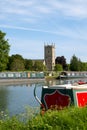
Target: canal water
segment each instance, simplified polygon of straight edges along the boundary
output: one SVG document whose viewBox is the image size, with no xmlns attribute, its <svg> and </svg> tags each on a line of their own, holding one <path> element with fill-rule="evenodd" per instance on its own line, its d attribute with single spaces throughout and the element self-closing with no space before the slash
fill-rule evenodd
<svg viewBox="0 0 87 130">
<path fill-rule="evenodd" d="M 40 108 L 40 106 L 38 102 L 36 100 L 34 96 L 34 90 L 35 86 L 37 86 L 36 91 L 36 93 L 40 100 L 41 98 L 41 94 L 42 86 L 45 85 L 54 85 L 58 84 L 71 83 L 78 81 L 80 79 L 75 79 L 71 80 L 55 80 L 43 81 L 39 83 L 40 82 L 36 83 L 38 82 L 34 83 L 36 82 L 32 83 L 16 84 L 16 83 L 12 85 L 6 85 L 0 84 L 0 113 L 1 111 L 5 112 L 3 111 L 8 111 L 9 115 L 13 116 L 14 115 L 20 114 L 24 112 L 25 112 L 25 108 L 28 107 L 36 107 Z M 83 79 L 86 81 L 87 81 L 87 79 Z"/>
</svg>

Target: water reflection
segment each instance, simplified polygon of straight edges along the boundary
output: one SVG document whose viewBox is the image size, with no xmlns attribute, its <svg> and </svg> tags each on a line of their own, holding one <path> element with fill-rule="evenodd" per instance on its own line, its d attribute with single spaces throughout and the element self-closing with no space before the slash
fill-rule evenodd
<svg viewBox="0 0 87 130">
<path fill-rule="evenodd" d="M 9 94 L 9 93 L 8 89 L 4 86 L 2 86 L 4 87 L 0 86 L 0 110 L 2 110 L 2 111 L 6 109 L 7 108 L 8 100 L 7 102 L 7 97 Z"/>
<path fill-rule="evenodd" d="M 24 84 L 5 85 L 4 87 L 4 85 L 0 85 L 0 111 L 4 111 L 8 110 L 9 114 L 12 115 L 19 114 L 25 111 L 25 107 L 28 106 L 35 107 L 39 107 L 39 105 L 37 101 L 36 101 L 34 97 L 33 92 L 35 85 L 40 86 L 37 89 L 37 94 L 40 99 L 41 97 L 41 88 L 44 83 L 45 82 L 40 83 L 42 82 L 38 83 Z"/>
<path fill-rule="evenodd" d="M 78 80 L 82 80 L 86 82 L 87 82 L 87 78 L 85 79 L 77 79 L 61 80 L 48 80 L 38 83 L 40 82 L 32 83 L 17 84 L 9 85 L 0 85 L 0 111 L 3 111 L 8 110 L 9 114 L 12 115 L 19 114 L 25 111 L 25 107 L 28 106 L 35 107 L 39 107 L 39 105 L 34 96 L 34 93 L 33 95 L 35 85 L 39 86 L 37 87 L 37 91 L 36 92 L 40 100 L 41 98 L 41 94 L 42 86 L 45 85 L 50 85 L 48 86 L 60 84 L 69 83 L 77 82 Z"/>
<path fill-rule="evenodd" d="M 75 78 L 71 79 L 66 79 L 54 80 L 48 80 L 46 81 L 46 85 L 50 86 L 54 85 L 65 84 L 72 84 L 81 80 L 82 81 L 87 82 L 87 78 L 78 78 L 74 79 Z"/>
</svg>

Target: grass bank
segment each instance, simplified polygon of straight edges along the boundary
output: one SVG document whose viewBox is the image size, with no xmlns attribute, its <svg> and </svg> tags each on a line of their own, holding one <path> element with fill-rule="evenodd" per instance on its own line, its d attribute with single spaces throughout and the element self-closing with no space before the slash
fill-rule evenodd
<svg viewBox="0 0 87 130">
<path fill-rule="evenodd" d="M 26 121 L 21 121 L 18 116 L 15 116 L 10 118 L 4 119 L 0 119 L 0 130 L 55 130 L 53 129 L 58 130 L 87 130 L 87 107 L 82 108 L 70 107 L 70 108 L 59 111 L 50 111 L 46 112 L 43 116 L 39 114 L 35 116 L 30 120 L 27 119 Z M 27 117 L 27 114 L 26 115 Z"/>
</svg>

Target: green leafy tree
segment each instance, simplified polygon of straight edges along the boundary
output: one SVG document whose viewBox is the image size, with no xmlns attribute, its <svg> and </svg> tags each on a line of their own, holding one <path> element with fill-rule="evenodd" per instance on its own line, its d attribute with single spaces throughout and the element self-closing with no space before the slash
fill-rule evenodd
<svg viewBox="0 0 87 130">
<path fill-rule="evenodd" d="M 83 71 L 87 71 L 87 63 L 86 62 L 82 62 L 81 65 L 81 70 Z"/>
<path fill-rule="evenodd" d="M 44 64 L 40 61 L 35 61 L 33 68 L 35 71 L 42 71 L 46 70 L 46 68 Z"/>
<path fill-rule="evenodd" d="M 70 62 L 70 70 L 73 71 L 81 71 L 81 67 L 82 63 L 80 60 L 81 59 L 79 59 L 74 55 L 73 55 Z"/>
<path fill-rule="evenodd" d="M 14 71 L 21 71 L 25 70 L 25 66 L 23 57 L 21 55 L 17 54 L 16 55 L 12 55 L 9 59 L 8 69 Z"/>
<path fill-rule="evenodd" d="M 1 30 L 0 32 L 0 71 L 6 70 L 9 57 L 10 46 L 7 39 L 6 41 L 5 38 L 6 33 L 3 33 Z"/>
<path fill-rule="evenodd" d="M 27 70 L 31 70 L 32 72 L 33 68 L 33 64 L 32 60 L 26 59 L 25 60 L 25 69 Z"/>
<path fill-rule="evenodd" d="M 56 64 L 54 68 L 55 71 L 63 71 L 63 68 L 61 64 Z"/>
<path fill-rule="evenodd" d="M 57 64 L 61 64 L 63 68 L 63 70 L 67 70 L 68 68 L 66 61 L 66 58 L 63 56 L 58 56 L 57 58 L 56 56 L 55 63 Z"/>
</svg>

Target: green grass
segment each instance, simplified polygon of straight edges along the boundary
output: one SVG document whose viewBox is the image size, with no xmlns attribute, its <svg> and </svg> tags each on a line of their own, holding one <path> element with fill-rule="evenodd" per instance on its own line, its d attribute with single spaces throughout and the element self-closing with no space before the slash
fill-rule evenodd
<svg viewBox="0 0 87 130">
<path fill-rule="evenodd" d="M 31 119 L 27 117 L 29 117 L 29 112 L 30 110 L 28 111 L 28 115 L 27 113 L 23 116 L 26 116 L 25 120 L 20 120 L 22 116 L 16 116 L 9 118 L 5 117 L 7 118 L 2 118 L 0 121 L 0 130 L 55 130 L 53 129 L 58 130 L 87 130 L 87 107 L 81 108 L 73 107 L 69 107 L 71 108 L 67 108 L 63 110 L 57 111 L 58 110 L 52 111 L 50 110 L 46 112 L 43 116 L 39 114 L 38 115 L 32 114 Z"/>
</svg>

